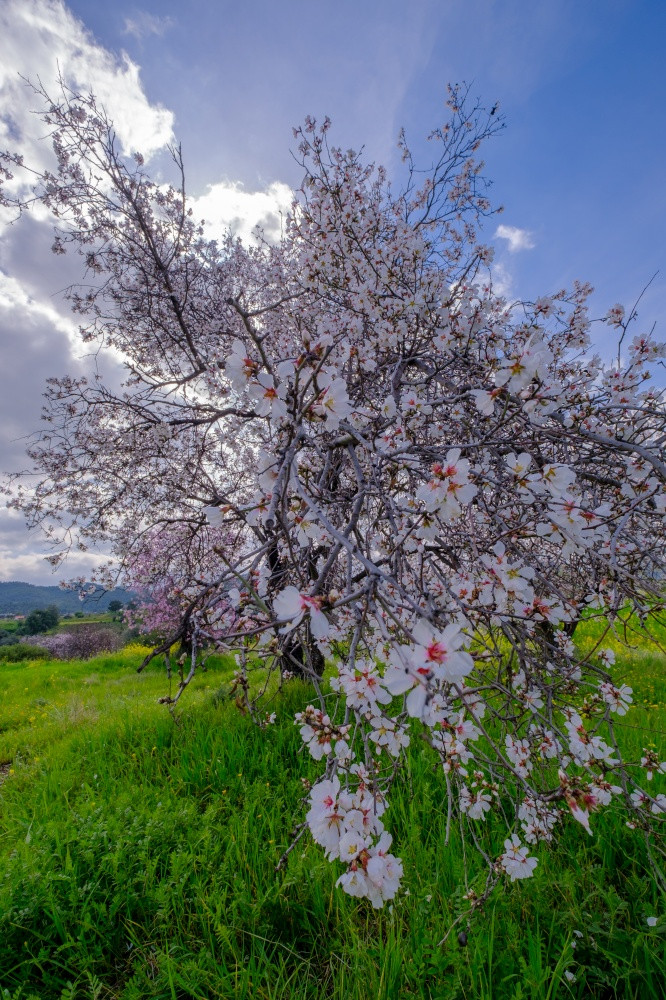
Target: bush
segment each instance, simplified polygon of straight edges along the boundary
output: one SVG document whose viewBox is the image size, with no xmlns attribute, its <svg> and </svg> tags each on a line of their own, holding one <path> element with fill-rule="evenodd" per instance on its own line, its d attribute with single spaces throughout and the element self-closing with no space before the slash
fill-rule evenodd
<svg viewBox="0 0 666 1000">
<path fill-rule="evenodd" d="M 67 660 L 72 659 L 85 659 L 103 652 L 114 652 L 123 646 L 122 636 L 115 630 L 92 624 L 82 626 L 52 635 L 44 636 L 39 638 L 40 643 L 48 649 L 50 655 L 59 659 Z"/>
<path fill-rule="evenodd" d="M 57 626 L 60 618 L 58 609 L 54 604 L 44 609 L 35 609 L 30 612 L 25 620 L 19 628 L 19 631 L 23 634 L 43 633 Z"/>
<path fill-rule="evenodd" d="M 33 645 L 21 642 L 9 645 L 5 644 L 0 647 L 0 661 L 5 662 L 14 662 L 38 659 L 51 659 L 51 652 L 44 646 Z"/>
</svg>

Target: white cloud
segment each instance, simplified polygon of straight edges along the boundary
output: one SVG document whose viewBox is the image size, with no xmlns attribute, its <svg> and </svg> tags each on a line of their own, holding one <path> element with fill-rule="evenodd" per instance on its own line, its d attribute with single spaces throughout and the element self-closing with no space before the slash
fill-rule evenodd
<svg viewBox="0 0 666 1000">
<path fill-rule="evenodd" d="M 172 140 L 173 113 L 150 103 L 142 89 L 139 66 L 124 53 L 117 56 L 100 46 L 91 34 L 60 0 L 5 0 L 0 6 L 0 145 L 21 149 L 33 165 L 47 165 L 51 151 L 43 140 L 46 129 L 34 111 L 41 104 L 24 81 L 41 81 L 47 91 L 56 91 L 58 75 L 74 90 L 93 91 L 114 122 L 120 142 L 127 154 L 139 149 L 147 158 Z"/>
<path fill-rule="evenodd" d="M 491 266 L 492 289 L 494 294 L 509 300 L 514 297 L 513 290 L 513 277 L 509 271 L 502 262 L 495 260 Z"/>
<path fill-rule="evenodd" d="M 124 34 L 133 36 L 138 40 L 142 40 L 146 37 L 152 35 L 160 37 L 164 35 L 166 31 L 174 25 L 174 19 L 168 16 L 161 17 L 157 15 L 153 15 L 146 11 L 139 10 L 132 16 L 126 17 L 124 21 Z"/>
<path fill-rule="evenodd" d="M 42 81 L 47 90 L 55 88 L 58 72 L 73 89 L 92 90 L 113 119 L 120 140 L 127 153 L 137 149 L 149 157 L 172 139 L 173 113 L 150 103 L 143 90 L 138 66 L 126 55 L 117 56 L 102 48 L 61 0 L 0 0 L 0 146 L 22 150 L 28 163 L 38 169 L 52 168 L 52 153 L 43 123 L 32 111 L 39 108 L 39 101 L 21 77 Z M 48 251 L 53 240 L 49 212 L 38 207 L 4 232 L 0 256 L 0 339 L 3 363 L 0 367 L 0 397 L 4 416 L 0 424 L 0 473 L 26 467 L 24 451 L 28 436 L 39 428 L 39 410 L 46 377 L 67 372 L 78 375 L 88 371 L 94 359 L 84 357 L 91 349 L 79 341 L 78 326 L 60 292 L 81 277 L 76 254 L 55 257 Z M 249 243 L 255 226 L 262 226 L 268 239 L 279 237 L 282 214 L 290 209 L 292 193 L 288 186 L 275 181 L 263 190 L 248 191 L 239 182 L 229 181 L 211 184 L 201 198 L 191 200 L 195 214 L 207 220 L 211 237 L 221 235 L 228 227 Z M 0 504 L 0 578 L 52 583 L 51 571 L 44 559 L 50 548 L 40 531 L 26 532 L 20 517 L 2 517 Z M 55 576 L 89 575 L 93 567 L 105 558 L 102 554 L 73 552 Z M 109 367 L 112 379 L 121 377 L 108 353 L 93 362 Z M 11 217 L 5 212 L 0 213 L 0 226 Z"/>
<path fill-rule="evenodd" d="M 27 323 L 31 325 L 46 324 L 47 328 L 52 327 L 68 336 L 73 346 L 81 347 L 77 324 L 72 320 L 62 315 L 50 302 L 35 299 L 23 285 L 15 278 L 0 271 L 0 319 L 4 311 L 8 314 L 7 322 L 12 314 L 15 318 L 19 312 L 24 315 Z"/>
<path fill-rule="evenodd" d="M 102 568 L 108 561 L 108 556 L 91 553 L 75 553 L 68 555 L 66 562 L 53 569 L 47 561 L 48 553 L 47 544 L 43 542 L 44 550 L 37 552 L 24 552 L 17 555 L 14 550 L 0 548 L 0 581 L 19 581 L 48 586 L 57 585 L 60 581 L 83 577 L 89 580 L 95 570 Z M 38 545 L 39 541 L 33 542 L 33 534 L 29 540 Z"/>
<path fill-rule="evenodd" d="M 500 224 L 495 233 L 495 237 L 508 241 L 508 252 L 515 253 L 522 250 L 529 250 L 535 248 L 535 244 L 531 231 L 517 227 Z"/>
<path fill-rule="evenodd" d="M 221 237 L 228 228 L 246 243 L 252 242 L 252 232 L 257 225 L 262 227 L 267 239 L 272 240 L 279 238 L 281 222 L 280 216 L 285 214 L 290 210 L 293 194 L 288 185 L 275 181 L 262 191 L 247 192 L 241 183 L 225 181 L 210 185 L 206 194 L 191 200 L 194 215 L 206 221 L 209 234 L 212 238 Z"/>
</svg>

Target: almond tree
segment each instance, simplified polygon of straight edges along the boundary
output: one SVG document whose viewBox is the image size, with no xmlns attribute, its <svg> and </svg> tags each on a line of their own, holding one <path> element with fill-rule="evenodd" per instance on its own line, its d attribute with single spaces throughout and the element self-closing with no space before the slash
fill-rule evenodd
<svg viewBox="0 0 666 1000">
<path fill-rule="evenodd" d="M 120 392 L 100 381 L 57 379 L 48 388 L 45 426 L 29 453 L 42 480 L 36 490 L 19 492 L 16 504 L 61 541 L 108 540 L 128 573 L 140 573 L 144 539 L 204 537 L 207 523 L 229 543 L 206 542 L 190 573 L 187 608 L 166 641 L 189 636 L 192 677 L 202 648 L 229 648 L 238 654 L 237 688 L 254 711 L 252 667 L 267 690 L 271 674 L 300 669 L 312 678 L 316 698 L 297 718 L 303 739 L 323 771 L 310 793 L 305 828 L 341 870 L 341 887 L 378 905 L 395 896 L 403 869 L 384 824 L 390 790 L 416 731 L 440 764 L 447 838 L 454 819 L 487 862 L 487 881 L 466 894 L 474 909 L 500 877 L 528 878 L 537 864 L 532 845 L 550 841 L 566 816 L 590 829 L 591 814 L 617 797 L 648 840 L 666 818 L 666 797 L 646 781 L 666 768 L 647 750 L 641 762 L 622 761 L 612 717 L 628 712 L 632 690 L 613 679 L 613 654 L 604 637 L 592 650 L 578 650 L 571 637 L 582 615 L 600 617 L 611 637 L 660 608 L 664 558 L 666 410 L 650 375 L 665 353 L 647 332 L 630 336 L 637 317 L 614 305 L 602 321 L 618 334 L 618 358 L 606 364 L 591 351 L 588 285 L 510 304 L 492 289 L 492 251 L 479 241 L 479 223 L 492 212 L 476 152 L 503 123 L 456 87 L 449 94 L 450 122 L 432 132 L 434 162 L 422 173 L 401 136 L 406 182 L 395 193 L 384 171 L 329 143 L 330 124 L 309 119 L 295 134 L 304 177 L 279 243 L 210 242 L 188 208 L 180 150 L 172 150 L 179 183 L 167 188 L 150 181 L 139 155 L 131 165 L 120 154 L 111 124 L 92 98 L 65 92 L 47 108 L 58 168 L 37 180 L 33 194 L 57 216 L 56 254 L 73 245 L 86 261 L 86 284 L 70 292 L 73 310 L 83 317 L 82 335 L 122 357 L 128 377 Z M 320 680 L 324 656 L 334 672 L 329 684 Z M 18 156 L 6 155 L 5 169 L 21 168 Z"/>
</svg>

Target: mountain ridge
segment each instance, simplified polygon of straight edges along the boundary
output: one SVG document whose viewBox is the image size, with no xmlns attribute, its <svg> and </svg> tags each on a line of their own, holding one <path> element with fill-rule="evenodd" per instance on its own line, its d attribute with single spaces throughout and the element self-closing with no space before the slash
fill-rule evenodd
<svg viewBox="0 0 666 1000">
<path fill-rule="evenodd" d="M 77 591 L 64 590 L 58 586 L 36 585 L 20 581 L 0 582 L 0 615 L 15 614 L 27 614 L 32 610 L 45 608 L 54 604 L 61 614 L 79 611 L 100 612 L 108 610 L 109 603 L 114 600 L 120 600 L 125 605 L 136 596 L 120 587 L 107 592 L 99 585 L 90 597 L 80 600 Z"/>
</svg>

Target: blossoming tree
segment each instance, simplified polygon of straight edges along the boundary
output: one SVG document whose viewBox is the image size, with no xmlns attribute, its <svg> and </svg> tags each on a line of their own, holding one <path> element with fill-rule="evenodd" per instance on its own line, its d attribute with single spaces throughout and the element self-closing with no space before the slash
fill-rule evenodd
<svg viewBox="0 0 666 1000">
<path fill-rule="evenodd" d="M 419 173 L 401 136 L 406 182 L 396 194 L 383 170 L 329 144 L 329 123 L 310 120 L 295 132 L 304 179 L 278 243 L 211 242 L 188 208 L 179 150 L 173 152 L 180 181 L 170 188 L 151 181 L 138 154 L 132 164 L 120 154 L 111 124 L 92 98 L 65 92 L 47 108 L 58 168 L 38 179 L 34 194 L 57 219 L 56 254 L 72 245 L 83 255 L 88 279 L 70 294 L 85 339 L 97 341 L 121 357 L 128 375 L 123 389 L 67 378 L 50 381 L 45 427 L 29 452 L 42 482 L 16 499 L 32 523 L 46 524 L 55 536 L 109 541 L 134 578 L 144 573 L 141 539 L 191 538 L 212 529 L 188 576 L 188 627 L 195 673 L 198 650 L 212 645 L 238 652 L 240 684 L 251 702 L 248 671 L 301 671 L 311 676 L 316 696 L 295 720 L 322 777 L 310 788 L 305 827 L 340 871 L 341 888 L 378 906 L 395 896 L 403 870 L 388 833 L 390 792 L 415 731 L 441 766 L 446 835 L 454 820 L 487 861 L 488 883 L 468 896 L 474 907 L 500 878 L 525 879 L 535 870 L 534 845 L 551 841 L 567 817 L 591 831 L 592 813 L 618 798 L 647 838 L 666 820 L 666 797 L 647 780 L 666 769 L 648 750 L 641 761 L 622 761 L 612 723 L 631 706 L 631 689 L 615 680 L 606 639 L 582 653 L 571 638 L 582 615 L 601 617 L 609 633 L 633 613 L 645 621 L 661 599 L 666 501 L 666 409 L 650 375 L 665 351 L 617 305 L 600 321 L 618 336 L 617 358 L 605 363 L 591 349 L 587 285 L 512 304 L 492 290 L 492 250 L 480 243 L 479 224 L 491 211 L 476 151 L 502 122 L 458 89 L 450 90 L 450 121 L 430 136 L 436 153 L 429 170 Z M 499 817 L 506 828 L 499 844 L 487 820 Z M 21 170 L 20 157 L 6 155 L 5 171 Z M 321 679 L 324 657 L 333 670 L 329 682 Z"/>
</svg>

